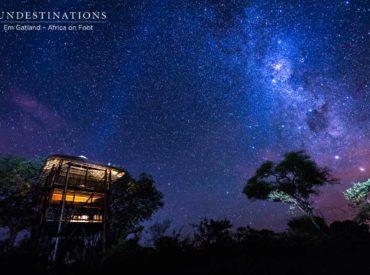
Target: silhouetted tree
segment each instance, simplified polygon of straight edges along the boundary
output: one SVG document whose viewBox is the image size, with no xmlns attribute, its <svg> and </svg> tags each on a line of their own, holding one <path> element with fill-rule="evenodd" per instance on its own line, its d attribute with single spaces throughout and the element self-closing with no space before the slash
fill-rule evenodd
<svg viewBox="0 0 370 275">
<path fill-rule="evenodd" d="M 42 166 L 42 160 L 30 160 L 19 157 L 6 157 L 1 159 L 0 160 L 0 226 L 9 227 L 10 235 L 7 241 L 6 249 L 13 247 L 17 235 L 22 229 L 30 230 L 36 213 L 38 200 L 42 190 L 41 186 L 37 185 L 37 177 Z"/>
<path fill-rule="evenodd" d="M 333 222 L 330 226 L 330 233 L 335 239 L 337 241 L 353 242 L 355 240 L 363 241 L 367 241 L 367 243 L 370 239 L 369 230 L 369 225 L 367 224 L 359 224 L 354 221 L 347 220 L 343 221 L 337 221 Z"/>
<path fill-rule="evenodd" d="M 220 220 L 216 220 L 203 218 L 199 225 L 193 225 L 195 229 L 194 238 L 195 243 L 202 247 L 211 245 L 217 243 L 228 241 L 232 239 L 231 232 L 232 225 L 228 219 Z"/>
<path fill-rule="evenodd" d="M 129 174 L 127 174 L 115 182 L 112 188 L 112 200 L 111 204 L 112 216 L 112 232 L 116 242 L 118 239 L 125 240 L 129 234 L 137 234 L 142 231 L 143 227 L 139 225 L 143 221 L 151 217 L 153 213 L 163 206 L 162 193 L 157 190 L 155 186 L 152 177 L 145 174 L 141 174 L 138 180 L 133 179 Z"/>
<path fill-rule="evenodd" d="M 182 238 L 180 231 L 176 231 L 174 230 L 170 236 L 162 236 L 155 240 L 154 245 L 154 246 L 160 253 L 173 255 L 185 251 L 190 251 L 193 247 L 189 238 Z"/>
<path fill-rule="evenodd" d="M 370 220 L 370 202 L 368 198 L 369 191 L 370 185 L 370 179 L 366 180 L 368 181 L 363 182 L 355 183 L 343 193 L 346 198 L 351 204 L 353 206 L 358 210 L 355 220 L 360 223 L 365 223 Z"/>
<path fill-rule="evenodd" d="M 165 235 L 166 231 L 170 228 L 172 222 L 170 219 L 166 219 L 161 222 L 157 222 L 150 226 L 148 230 L 150 237 L 150 241 L 154 244 L 157 240 Z"/>
<path fill-rule="evenodd" d="M 313 224 L 311 218 L 306 215 L 301 216 L 295 217 L 289 220 L 288 225 L 290 232 L 292 232 L 302 234 L 313 234 L 317 233 L 317 229 L 316 228 Z M 318 224 L 321 229 L 327 229 L 327 226 L 323 218 L 314 216 L 316 217 L 314 217 L 316 224 Z"/>
<path fill-rule="evenodd" d="M 234 235 L 235 238 L 237 242 L 241 243 L 245 243 L 249 238 L 251 229 L 248 225 L 247 227 L 238 227 Z"/>
<path fill-rule="evenodd" d="M 301 151 L 286 153 L 283 159 L 277 164 L 271 161 L 264 162 L 257 170 L 255 175 L 248 180 L 243 192 L 248 198 L 264 200 L 269 199 L 273 201 L 282 202 L 288 204 L 292 208 L 297 208 L 310 217 L 312 223 L 319 229 L 319 227 L 314 218 L 314 211 L 310 200 L 310 196 L 319 194 L 318 188 L 326 184 L 333 184 L 339 182 L 330 176 L 328 169 L 319 167 L 307 154 Z"/>
</svg>

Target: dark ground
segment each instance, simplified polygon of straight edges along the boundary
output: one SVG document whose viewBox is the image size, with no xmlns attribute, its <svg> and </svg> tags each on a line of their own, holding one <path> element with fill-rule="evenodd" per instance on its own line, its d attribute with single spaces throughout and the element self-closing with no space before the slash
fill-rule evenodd
<svg viewBox="0 0 370 275">
<path fill-rule="evenodd" d="M 250 228 L 239 228 L 235 233 L 231 233 L 229 226 L 209 228 L 202 232 L 199 227 L 193 238 L 183 239 L 180 235 L 162 236 L 156 239 L 153 247 L 143 247 L 135 240 L 130 240 L 114 245 L 103 258 L 99 260 L 87 257 L 84 263 L 77 261 L 73 263 L 58 263 L 54 270 L 54 274 L 275 274 L 287 275 L 294 274 L 370 274 L 369 256 L 370 234 L 367 225 L 359 225 L 351 221 L 332 223 L 319 232 L 307 224 L 290 223 L 290 228 L 287 232 L 278 234 L 267 230 L 258 231 Z M 38 255 L 38 251 L 25 245 L 9 253 L 1 256 L 2 274 L 39 274 L 48 273 L 45 269 L 46 264 Z"/>
</svg>

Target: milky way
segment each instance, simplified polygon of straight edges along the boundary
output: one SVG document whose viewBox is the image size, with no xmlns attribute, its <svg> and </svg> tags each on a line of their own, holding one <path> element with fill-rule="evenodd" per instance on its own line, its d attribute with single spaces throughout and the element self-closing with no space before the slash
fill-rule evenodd
<svg viewBox="0 0 370 275">
<path fill-rule="evenodd" d="M 289 216 L 285 207 L 277 203 L 248 201 L 241 192 L 247 178 L 251 176 L 260 163 L 267 159 L 278 160 L 287 151 L 304 149 L 321 165 L 328 166 L 343 183 L 339 186 L 324 189 L 322 195 L 314 201 L 328 220 L 347 218 L 351 214 L 341 192 L 353 181 L 366 179 L 370 174 L 370 93 L 369 82 L 370 60 L 370 7 L 367 1 L 221 1 L 200 1 L 126 1 L 119 4 L 115 1 L 65 1 L 61 4 L 22 4 L 22 9 L 53 10 L 94 10 L 107 12 L 108 22 L 96 27 L 95 32 L 0 32 L 1 65 L 0 70 L 0 153 L 32 157 L 58 153 L 86 156 L 90 159 L 123 167 L 136 176 L 143 171 L 152 174 L 165 197 L 165 207 L 154 217 L 153 221 L 171 218 L 176 227 L 199 221 L 202 217 L 231 219 L 234 224 L 279 229 L 284 227 Z M 19 9 L 20 4 L 1 4 L 2 10 Z"/>
</svg>

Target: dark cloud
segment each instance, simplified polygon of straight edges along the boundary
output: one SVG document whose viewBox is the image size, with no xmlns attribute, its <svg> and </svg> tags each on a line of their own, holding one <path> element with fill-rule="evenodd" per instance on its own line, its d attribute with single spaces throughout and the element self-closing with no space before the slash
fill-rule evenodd
<svg viewBox="0 0 370 275">
<path fill-rule="evenodd" d="M 327 129 L 329 125 L 328 110 L 328 104 L 325 104 L 319 108 L 314 110 L 310 109 L 307 114 L 307 123 L 311 131 L 318 132 L 323 131 Z"/>
</svg>

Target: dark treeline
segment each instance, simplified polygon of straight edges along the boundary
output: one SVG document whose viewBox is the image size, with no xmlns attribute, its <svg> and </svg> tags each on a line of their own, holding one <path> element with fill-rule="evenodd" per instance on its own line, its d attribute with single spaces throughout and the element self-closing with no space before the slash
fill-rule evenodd
<svg viewBox="0 0 370 275">
<path fill-rule="evenodd" d="M 288 222 L 288 229 L 280 234 L 269 230 L 257 230 L 250 227 L 234 228 L 229 220 L 215 220 L 204 218 L 199 224 L 193 225 L 193 233 L 187 237 L 175 230 L 170 230 L 171 223 L 168 219 L 160 223 L 156 223 L 147 229 L 150 236 L 150 244 L 143 246 L 142 233 L 145 229 L 140 225 L 163 205 L 162 195 L 155 187 L 154 179 L 144 174 L 136 181 L 128 174 L 113 185 L 112 216 L 108 248 L 104 255 L 99 247 L 85 249 L 83 240 L 76 239 L 63 245 L 57 262 L 52 268 L 44 251 L 27 237 L 19 241 L 20 232 L 30 233 L 36 214 L 41 187 L 37 177 L 43 161 L 11 157 L 0 159 L 0 226 L 8 231 L 7 237 L 0 241 L 0 263 L 2 274 L 142 274 L 333 274 L 370 274 L 367 251 L 370 246 L 369 217 L 369 202 L 367 198 L 370 182 L 356 183 L 344 193 L 346 197 L 358 213 L 354 220 L 327 223 L 312 203 L 311 197 L 319 194 L 319 187 L 328 184 L 339 184 L 338 180 L 331 177 L 328 169 L 319 167 L 303 152 L 290 152 L 278 163 L 269 161 L 262 164 L 247 182 L 243 192 L 249 199 L 269 200 L 288 204 L 290 209 L 302 212 Z"/>
<path fill-rule="evenodd" d="M 311 223 L 310 218 L 304 216 L 290 221 L 288 230 L 283 233 L 277 233 L 267 230 L 257 230 L 247 227 L 238 228 L 236 232 L 232 232 L 230 222 L 226 220 L 217 221 L 204 219 L 195 229 L 194 236 L 186 238 L 177 233 L 157 237 L 154 241 L 154 247 L 140 245 L 138 239 L 125 240 L 112 246 L 99 262 L 92 260 L 65 262 L 57 267 L 56 274 L 286 274 L 369 274 L 370 270 L 368 263 L 368 251 L 370 244 L 370 233 L 367 225 L 360 225 L 353 221 L 335 222 L 328 226 L 323 226 L 324 232 L 318 232 Z M 23 274 L 31 272 L 35 274 L 41 274 L 49 272 L 44 268 L 48 265 L 38 258 L 36 251 L 24 244 L 1 257 L 1 267 L 8 272 L 2 274 Z M 320 224 L 324 225 L 323 220 L 317 219 Z"/>
</svg>

